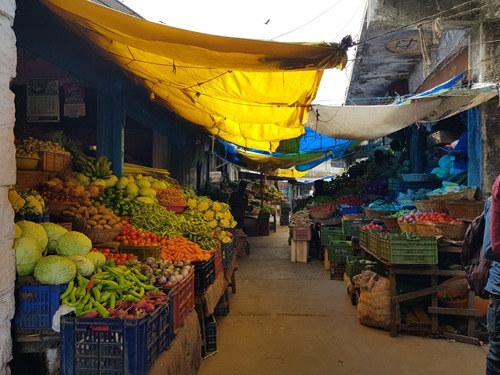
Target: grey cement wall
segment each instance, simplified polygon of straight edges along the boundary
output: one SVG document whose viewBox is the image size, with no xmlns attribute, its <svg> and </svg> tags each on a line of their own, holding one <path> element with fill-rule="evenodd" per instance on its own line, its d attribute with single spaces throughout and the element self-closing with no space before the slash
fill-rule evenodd
<svg viewBox="0 0 500 375">
<path fill-rule="evenodd" d="M 494 181 L 500 173 L 500 106 L 499 108 L 500 98 L 497 96 L 482 106 L 483 158 L 483 191 L 486 193 L 491 193 L 491 188 Z M 500 19 L 490 21 L 486 21 L 481 26 L 480 43 L 480 52 L 476 64 L 480 68 L 482 81 L 500 82 L 500 43 L 496 42 L 489 43 L 489 41 L 496 41 L 500 39 Z"/>
<path fill-rule="evenodd" d="M 13 131 L 15 119 L 14 95 L 9 88 L 10 83 L 16 74 L 17 57 L 16 48 L 16 38 L 12 28 L 14 20 L 16 5 L 15 0 L 0 0 L 0 109 L 0 192 L 0 375 L 10 374 L 8 363 L 12 358 L 11 320 L 14 314 L 14 308 L 15 258 L 12 244 L 14 235 L 14 213 L 8 199 L 8 186 L 16 183 L 16 167 L 14 137 Z"/>
</svg>

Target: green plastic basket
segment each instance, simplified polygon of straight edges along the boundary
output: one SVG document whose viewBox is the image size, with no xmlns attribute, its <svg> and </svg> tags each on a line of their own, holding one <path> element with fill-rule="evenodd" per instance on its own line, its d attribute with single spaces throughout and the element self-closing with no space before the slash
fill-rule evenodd
<svg viewBox="0 0 500 375">
<path fill-rule="evenodd" d="M 383 259 L 396 264 L 438 264 L 438 254 L 437 239 L 434 237 L 418 237 L 405 233 L 400 235 L 394 234 L 379 237 L 379 256 Z"/>
<path fill-rule="evenodd" d="M 359 231 L 362 226 L 371 222 L 373 220 L 369 219 L 344 219 L 343 217 L 342 222 L 342 228 L 344 233 L 346 237 L 358 237 Z"/>
<path fill-rule="evenodd" d="M 328 257 L 330 262 L 337 263 L 345 263 L 347 259 L 347 256 L 351 256 L 355 254 L 352 247 L 352 241 L 332 241 L 327 245 L 328 253 Z"/>
<path fill-rule="evenodd" d="M 342 241 L 346 240 L 346 237 L 341 227 L 329 227 L 321 226 L 320 233 L 321 245 L 328 245 L 332 241 Z"/>
</svg>

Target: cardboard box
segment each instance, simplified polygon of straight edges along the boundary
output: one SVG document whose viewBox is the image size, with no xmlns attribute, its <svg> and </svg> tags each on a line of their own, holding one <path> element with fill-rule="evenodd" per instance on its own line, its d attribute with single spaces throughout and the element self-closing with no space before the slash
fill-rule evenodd
<svg viewBox="0 0 500 375">
<path fill-rule="evenodd" d="M 440 130 L 433 133 L 427 136 L 427 146 L 429 147 L 442 145 L 447 144 L 449 144 L 459 139 L 460 137 L 460 133 L 448 131 L 444 131 Z"/>
<path fill-rule="evenodd" d="M 292 240 L 291 247 L 291 261 L 294 262 L 307 262 L 308 258 L 309 248 L 309 242 L 307 241 L 298 241 Z"/>
</svg>

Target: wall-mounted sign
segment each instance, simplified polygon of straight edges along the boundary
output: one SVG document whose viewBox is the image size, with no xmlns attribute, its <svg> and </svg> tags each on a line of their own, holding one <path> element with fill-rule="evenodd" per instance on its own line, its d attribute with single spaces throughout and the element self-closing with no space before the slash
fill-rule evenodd
<svg viewBox="0 0 500 375">
<path fill-rule="evenodd" d="M 59 122 L 60 118 L 59 109 L 59 89 L 58 80 L 42 79 L 29 79 L 27 82 L 27 122 Z"/>
<path fill-rule="evenodd" d="M 210 171 L 209 174 L 210 182 L 213 183 L 220 183 L 222 180 L 222 173 L 219 171 Z"/>
<path fill-rule="evenodd" d="M 63 85 L 64 99 L 64 116 L 67 117 L 76 118 L 85 116 L 85 95 L 84 88 L 78 83 L 69 83 Z"/>
</svg>

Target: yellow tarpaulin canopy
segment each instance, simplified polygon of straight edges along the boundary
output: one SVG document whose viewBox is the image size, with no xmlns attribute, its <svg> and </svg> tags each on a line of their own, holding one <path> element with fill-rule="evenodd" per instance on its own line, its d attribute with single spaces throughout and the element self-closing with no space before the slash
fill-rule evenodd
<svg viewBox="0 0 500 375">
<path fill-rule="evenodd" d="M 294 168 L 289 168 L 291 169 L 279 169 L 273 172 L 268 173 L 269 175 L 274 176 L 290 178 L 295 178 L 295 179 L 299 178 L 303 178 L 308 172 L 309 174 L 309 170 L 305 171 L 299 171 Z"/>
<path fill-rule="evenodd" d="M 270 173 L 278 169 L 286 169 L 294 167 L 297 164 L 304 163 L 320 159 L 325 157 L 325 152 L 313 152 L 305 154 L 292 154 L 280 156 L 273 156 L 256 153 L 242 149 L 237 150 L 246 163 L 246 167 L 263 173 Z"/>
<path fill-rule="evenodd" d="M 168 108 L 181 117 L 193 123 L 204 127 L 209 133 L 240 146 L 268 151 L 275 151 L 281 140 L 294 138 L 302 135 L 311 103 L 315 97 L 324 69 L 335 68 L 344 69 L 347 59 L 345 50 L 335 43 L 327 44 L 285 43 L 224 37 L 188 31 L 142 20 L 86 0 L 41 0 L 45 5 L 64 20 L 70 28 L 89 41 L 107 58 L 117 64 L 137 82 L 147 88 L 156 102 Z"/>
</svg>

